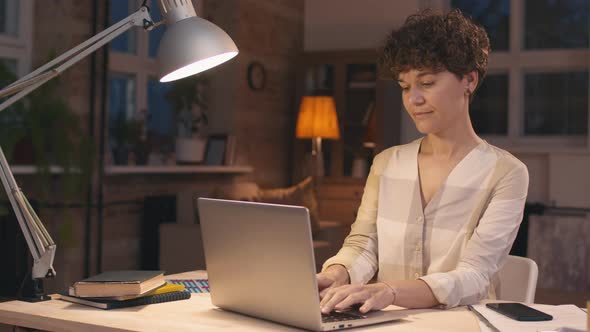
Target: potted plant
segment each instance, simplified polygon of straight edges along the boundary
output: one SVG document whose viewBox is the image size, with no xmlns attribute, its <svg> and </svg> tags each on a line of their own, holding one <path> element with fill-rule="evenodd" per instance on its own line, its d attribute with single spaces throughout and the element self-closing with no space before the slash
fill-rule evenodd
<svg viewBox="0 0 590 332">
<path fill-rule="evenodd" d="M 134 159 L 136 165 L 146 165 L 148 160 L 148 156 L 150 152 L 150 145 L 148 139 L 146 124 L 147 116 L 147 110 L 143 109 L 130 121 L 129 126 L 129 137 L 132 148 Z"/>
<path fill-rule="evenodd" d="M 80 193 L 85 191 L 90 180 L 92 172 L 93 145 L 89 136 L 84 133 L 78 116 L 74 114 L 59 92 L 60 78 L 55 78 L 42 86 L 0 114 L 0 123 L 4 129 L 0 132 L 0 143 L 9 162 L 13 164 L 31 164 L 36 166 L 41 199 L 49 198 L 58 199 L 56 194 L 61 195 L 59 199 L 64 202 L 82 197 Z M 63 171 L 60 177 L 61 190 L 57 193 L 52 191 L 51 178 L 51 166 L 59 166 Z M 0 82 L 14 81 L 17 77 L 4 65 L 0 64 Z M 23 154 L 28 157 L 22 159 Z"/>
<path fill-rule="evenodd" d="M 149 145 L 147 141 L 147 134 L 145 130 L 144 110 L 129 120 L 124 112 L 119 112 L 110 119 L 109 130 L 110 143 L 113 160 L 114 165 L 129 165 L 129 155 L 134 155 L 134 164 L 139 165 L 143 165 L 147 164 L 147 159 L 149 152 Z"/>
<path fill-rule="evenodd" d="M 179 163 L 198 163 L 203 161 L 204 157 L 207 139 L 206 129 L 208 122 L 206 112 L 208 108 L 208 101 L 206 95 L 206 91 L 208 87 L 208 79 L 202 74 L 190 77 L 175 82 L 167 94 L 166 97 L 171 103 L 176 116 L 176 136 L 175 149 L 176 161 Z"/>
<path fill-rule="evenodd" d="M 110 117 L 109 122 L 109 144 L 111 148 L 112 157 L 114 165 L 127 165 L 128 161 L 130 146 L 128 138 L 129 136 L 129 130 L 126 116 L 124 112 L 119 112 L 114 116 Z"/>
</svg>

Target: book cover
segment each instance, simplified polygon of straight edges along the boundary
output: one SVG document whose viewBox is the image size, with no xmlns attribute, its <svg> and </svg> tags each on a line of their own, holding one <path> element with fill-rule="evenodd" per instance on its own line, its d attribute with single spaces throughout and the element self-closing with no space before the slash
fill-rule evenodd
<svg viewBox="0 0 590 332">
<path fill-rule="evenodd" d="M 108 271 L 74 283 L 73 288 L 73 293 L 69 294 L 79 297 L 103 297 L 126 296 L 131 296 L 143 294 L 153 290 L 165 284 L 165 280 L 163 276 L 163 271 L 119 270 L 121 271 Z"/>
<path fill-rule="evenodd" d="M 184 285 L 179 284 L 175 284 L 167 282 L 166 284 L 146 293 L 138 295 L 124 296 L 105 297 L 87 298 L 89 299 L 112 300 L 122 301 L 141 297 L 168 293 L 180 291 L 184 291 L 186 289 Z M 71 293 L 69 294 L 75 296 L 75 294 Z"/>
<path fill-rule="evenodd" d="M 60 294 L 60 299 L 70 302 L 94 307 L 106 310 L 130 307 L 144 305 L 168 302 L 189 299 L 192 295 L 186 291 L 176 291 L 174 292 L 145 296 L 121 301 L 109 299 L 87 298 L 72 296 L 65 294 Z"/>
</svg>

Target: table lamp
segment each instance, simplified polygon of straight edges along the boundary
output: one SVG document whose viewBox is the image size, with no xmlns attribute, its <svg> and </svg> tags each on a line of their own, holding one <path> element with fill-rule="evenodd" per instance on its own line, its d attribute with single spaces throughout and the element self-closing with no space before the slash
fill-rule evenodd
<svg viewBox="0 0 590 332">
<path fill-rule="evenodd" d="M 158 61 L 160 68 L 160 82 L 174 81 L 204 71 L 229 60 L 238 54 L 238 50 L 232 39 L 221 29 L 215 25 L 198 17 L 190 0 L 180 1 L 160 0 L 158 4 L 163 17 L 162 21 L 154 23 L 145 0 L 140 8 L 134 13 L 49 62 L 0 91 L 0 98 L 11 96 L 0 105 L 0 111 L 4 110 L 31 92 L 126 31 L 135 26 L 141 27 L 147 31 L 151 30 L 164 23 L 169 27 L 161 40 L 158 52 Z M 53 267 L 56 245 L 17 184 L 3 152 L 0 147 L 0 177 L 34 261 L 30 278 L 24 282 L 33 283 L 24 289 L 31 289 L 27 294 L 20 294 L 21 299 L 33 302 L 51 299 L 44 294 L 42 279 L 54 277 L 56 272 Z"/>
<path fill-rule="evenodd" d="M 302 99 L 298 116 L 296 128 L 296 137 L 304 139 L 312 138 L 312 145 L 313 173 L 314 177 L 322 177 L 324 174 L 324 169 L 323 156 L 321 148 L 322 139 L 340 139 L 340 134 L 336 110 L 334 100 L 332 96 L 304 96 Z"/>
</svg>

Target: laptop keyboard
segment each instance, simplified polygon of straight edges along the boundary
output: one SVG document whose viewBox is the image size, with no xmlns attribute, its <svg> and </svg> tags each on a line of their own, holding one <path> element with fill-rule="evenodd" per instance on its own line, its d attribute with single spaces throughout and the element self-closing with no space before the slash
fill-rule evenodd
<svg viewBox="0 0 590 332">
<path fill-rule="evenodd" d="M 344 311 L 346 312 L 338 311 L 334 311 L 329 314 L 322 314 L 322 322 L 324 323 L 344 321 L 363 319 L 368 318 L 359 312 L 349 311 Z"/>
</svg>

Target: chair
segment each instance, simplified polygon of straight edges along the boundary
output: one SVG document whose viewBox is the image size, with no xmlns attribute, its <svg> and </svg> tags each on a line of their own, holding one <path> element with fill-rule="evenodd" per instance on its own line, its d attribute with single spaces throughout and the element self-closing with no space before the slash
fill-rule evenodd
<svg viewBox="0 0 590 332">
<path fill-rule="evenodd" d="M 528 303 L 533 303 L 534 301 L 538 275 L 538 267 L 533 259 L 522 257 L 509 255 L 504 265 L 498 273 L 499 284 L 496 290 L 497 299 L 500 300 L 514 301 Z"/>
</svg>

